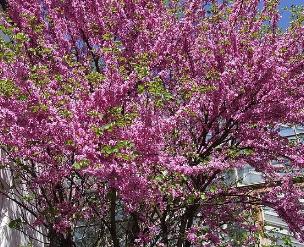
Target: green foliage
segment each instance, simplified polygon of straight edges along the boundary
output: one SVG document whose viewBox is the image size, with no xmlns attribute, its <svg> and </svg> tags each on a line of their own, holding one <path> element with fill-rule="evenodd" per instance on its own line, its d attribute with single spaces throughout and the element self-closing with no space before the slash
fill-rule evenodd
<svg viewBox="0 0 304 247">
<path fill-rule="evenodd" d="M 137 117 L 137 113 L 135 112 L 124 112 L 122 107 L 114 107 L 113 109 L 112 107 L 111 113 L 115 120 L 114 121 L 114 126 L 120 127 L 124 127 L 129 125 L 132 124 L 133 120 Z"/>
<path fill-rule="evenodd" d="M 217 186 L 212 184 L 209 188 L 209 190 L 212 194 L 213 193 L 217 192 L 218 188 L 216 187 Z"/>
<path fill-rule="evenodd" d="M 0 30 L 2 34 L 0 36 L 0 60 L 3 60 L 7 62 L 11 62 L 18 58 L 20 58 L 22 55 L 21 51 L 24 49 L 24 43 L 28 41 L 29 41 L 29 39 L 27 35 L 21 32 L 15 33 L 14 27 L 10 26 L 0 25 Z"/>
<path fill-rule="evenodd" d="M 149 75 L 149 68 L 147 66 L 139 65 L 141 64 L 136 64 L 134 67 L 135 70 L 139 78 L 142 79 L 147 76 Z"/>
<path fill-rule="evenodd" d="M 106 156 L 108 156 L 114 154 L 118 154 L 122 151 L 120 150 L 132 148 L 134 146 L 130 141 L 126 140 L 120 140 L 122 141 L 118 141 L 115 145 L 104 145 L 101 150 L 101 154 L 102 153 Z M 123 157 L 125 156 L 121 156 L 119 157 Z"/>
<path fill-rule="evenodd" d="M 103 81 L 104 81 L 105 77 L 103 74 L 95 71 L 93 71 L 86 76 L 89 82 L 93 84 L 94 85 L 95 85 Z"/>
<path fill-rule="evenodd" d="M 216 88 L 215 86 L 209 86 L 205 85 L 207 86 L 193 86 L 191 89 L 184 92 L 184 98 L 186 99 L 190 99 L 193 95 L 194 94 L 196 93 L 205 94 L 209 92 L 211 92 L 217 89 Z M 211 79 L 211 77 L 206 76 L 210 79 L 207 80 Z"/>
<path fill-rule="evenodd" d="M 79 170 L 85 168 L 89 165 L 89 161 L 87 160 L 82 160 L 78 161 L 73 164 L 73 168 L 77 170 Z"/>
<path fill-rule="evenodd" d="M 102 35 L 102 39 L 106 41 L 108 41 L 112 39 L 113 37 L 114 36 L 110 33 L 106 33 Z"/>
<path fill-rule="evenodd" d="M 111 132 L 116 128 L 122 128 L 131 125 L 133 121 L 137 116 L 137 112 L 129 112 L 123 113 L 123 108 L 119 106 L 120 107 L 114 107 L 110 110 L 110 114 L 106 117 L 108 117 L 112 118 L 110 122 L 102 126 L 98 126 L 94 125 L 91 129 L 97 136 L 101 136 L 102 135 L 106 132 Z M 98 112 L 99 111 L 91 111 L 87 114 L 94 117 L 98 116 L 102 120 L 105 116 Z"/>
<path fill-rule="evenodd" d="M 28 96 L 26 94 L 23 94 L 19 95 L 18 99 L 21 101 L 24 101 L 28 99 Z"/>
<path fill-rule="evenodd" d="M 96 110 L 92 110 L 87 112 L 88 116 L 90 116 L 94 118 L 96 117 L 100 119 L 104 118 L 103 117 L 103 114 Z"/>
<path fill-rule="evenodd" d="M 50 221 L 54 220 L 56 216 L 57 216 L 59 212 L 58 208 L 50 206 L 50 207 L 45 208 L 45 210 L 41 213 Z"/>
<path fill-rule="evenodd" d="M 48 110 L 48 106 L 45 104 L 39 103 L 41 104 L 37 104 L 31 107 L 31 111 L 34 113 L 45 112 Z"/>
<path fill-rule="evenodd" d="M 291 236 L 287 235 L 281 235 L 280 232 L 283 229 L 281 228 L 273 228 L 270 232 L 266 233 L 265 236 L 270 242 L 269 244 L 262 245 L 262 247 L 292 247 L 295 245 L 293 245 Z"/>
<path fill-rule="evenodd" d="M 192 194 L 190 194 L 187 199 L 187 203 L 191 205 L 192 204 L 196 201 L 197 198 L 196 195 Z"/>
<path fill-rule="evenodd" d="M 160 107 L 164 105 L 164 103 L 174 98 L 173 97 L 173 96 L 165 87 L 162 80 L 158 77 L 153 80 L 145 83 L 138 86 L 138 92 L 141 93 L 147 92 L 153 97 L 155 101 L 155 105 L 158 107 Z"/>
<path fill-rule="evenodd" d="M 303 25 L 304 23 L 304 5 L 291 5 L 291 7 L 289 8 L 287 7 L 284 9 L 290 11 L 291 15 L 291 28 L 299 27 Z"/>
<path fill-rule="evenodd" d="M 229 238 L 232 240 L 233 244 L 234 247 L 241 247 L 245 246 L 246 241 L 248 238 L 250 233 L 246 230 L 241 227 L 241 225 L 237 224 L 229 223 L 227 229 L 229 233 Z"/>
<path fill-rule="evenodd" d="M 27 202 L 30 202 L 34 200 L 35 199 L 35 195 L 31 193 L 27 194 L 26 194 L 22 196 L 22 199 Z"/>
<path fill-rule="evenodd" d="M 292 241 L 290 236 L 283 236 L 282 239 L 284 246 L 285 247 L 293 247 Z"/>
<path fill-rule="evenodd" d="M 51 54 L 52 50 L 50 48 L 46 47 L 42 46 L 44 45 L 39 45 L 36 47 L 32 47 L 27 49 L 27 51 L 33 55 L 34 56 L 43 57 Z"/>
<path fill-rule="evenodd" d="M 103 126 L 100 127 L 96 126 L 92 126 L 91 130 L 92 128 L 92 131 L 97 135 L 95 136 L 99 136 L 103 135 L 104 132 L 107 131 L 111 132 L 112 131 L 114 126 L 115 126 L 114 123 L 111 123 L 107 124 Z"/>
<path fill-rule="evenodd" d="M 15 84 L 10 80 L 4 79 L 0 79 L 0 96 L 11 97 L 17 93 L 19 91 Z"/>
<path fill-rule="evenodd" d="M 10 27 L 0 24 L 0 30 L 3 34 L 7 36 L 12 37 L 14 32 L 14 28 L 12 27 Z M 4 36 L 0 36 L 2 40 L 3 37 Z"/>
<path fill-rule="evenodd" d="M 45 85 L 49 83 L 50 81 L 48 71 L 49 73 L 48 67 L 44 65 L 35 65 L 31 67 L 31 72 L 29 76 L 29 79 L 33 81 L 36 84 L 34 85 L 40 86 L 40 87 Z"/>
<path fill-rule="evenodd" d="M 72 139 L 69 139 L 64 143 L 68 146 L 74 146 L 75 143 L 74 142 Z"/>
<path fill-rule="evenodd" d="M 17 230 L 21 228 L 22 227 L 22 223 L 23 223 L 21 219 L 19 218 L 12 220 L 8 223 L 8 227 L 12 229 L 16 229 Z"/>
<path fill-rule="evenodd" d="M 300 176 L 293 178 L 293 183 L 297 184 L 298 183 L 304 183 L 304 175 L 302 176 Z"/>
<path fill-rule="evenodd" d="M 232 148 L 228 149 L 227 154 L 228 152 L 228 157 L 233 158 L 231 159 L 238 158 L 240 156 L 249 156 L 249 155 L 253 154 L 254 151 L 252 149 L 248 148 L 244 148 L 230 147 Z"/>
<path fill-rule="evenodd" d="M 15 38 L 17 42 L 24 42 L 29 41 L 29 39 L 27 35 L 23 33 L 20 32 L 16 34 L 15 33 L 14 38 Z"/>
<path fill-rule="evenodd" d="M 136 62 L 131 63 L 137 75 L 141 80 L 150 74 L 149 65 L 151 58 L 150 59 L 151 55 L 148 53 L 140 53 L 142 54 L 138 54 L 135 60 Z"/>
<path fill-rule="evenodd" d="M 67 109 L 60 109 L 59 112 L 62 117 L 67 118 L 67 119 L 72 117 L 72 112 Z"/>
</svg>

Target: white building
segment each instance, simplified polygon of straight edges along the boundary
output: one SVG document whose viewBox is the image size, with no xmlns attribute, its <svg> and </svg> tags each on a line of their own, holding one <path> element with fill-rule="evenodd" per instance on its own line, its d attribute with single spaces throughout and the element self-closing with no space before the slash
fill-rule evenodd
<svg viewBox="0 0 304 247">
<path fill-rule="evenodd" d="M 262 209 L 262 217 L 264 220 L 265 229 L 267 233 L 277 239 L 277 244 L 283 246 L 304 247 L 304 244 L 291 237 L 287 224 L 281 219 L 278 216 L 274 210 L 267 207 Z M 263 178 L 261 174 L 253 169 L 252 167 L 246 166 L 245 168 L 237 172 L 237 177 L 242 179 L 242 185 L 247 185 L 258 184 L 263 182 Z M 282 126 L 280 130 L 280 135 L 294 141 L 303 142 L 304 138 L 304 128 L 299 126 L 295 126 L 291 128 L 287 126 Z M 284 245 L 284 240 L 290 243 L 292 245 Z"/>
</svg>

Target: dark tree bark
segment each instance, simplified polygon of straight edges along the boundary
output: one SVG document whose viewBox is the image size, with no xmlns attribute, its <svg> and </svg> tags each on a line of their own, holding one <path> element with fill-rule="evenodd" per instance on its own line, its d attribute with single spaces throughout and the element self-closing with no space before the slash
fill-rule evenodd
<svg viewBox="0 0 304 247">
<path fill-rule="evenodd" d="M 62 234 L 58 233 L 53 230 L 50 230 L 49 236 L 50 242 L 49 247 L 74 247 L 75 245 L 73 241 L 72 236 L 71 234 L 67 234 L 67 236 L 65 236 Z"/>
<path fill-rule="evenodd" d="M 135 213 L 131 213 L 130 218 L 128 224 L 127 234 L 128 236 L 127 246 L 135 246 L 135 241 L 137 238 L 139 234 L 140 230 L 138 219 L 138 215 Z"/>
<path fill-rule="evenodd" d="M 116 214 L 116 203 L 117 197 L 116 192 L 113 188 L 110 193 L 110 228 L 110 232 L 112 239 L 113 243 L 113 247 L 118 247 L 120 246 L 119 241 L 117 234 L 116 222 L 115 218 Z"/>
<path fill-rule="evenodd" d="M 7 8 L 7 1 L 5 0 L 0 0 L 0 4 L 3 10 L 5 11 Z"/>
</svg>

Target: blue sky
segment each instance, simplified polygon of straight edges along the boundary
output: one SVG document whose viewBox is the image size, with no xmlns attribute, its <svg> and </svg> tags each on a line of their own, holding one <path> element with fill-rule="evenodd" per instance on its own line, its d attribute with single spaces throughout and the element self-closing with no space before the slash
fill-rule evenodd
<svg viewBox="0 0 304 247">
<path fill-rule="evenodd" d="M 280 6 L 282 17 L 282 18 L 280 22 L 280 26 L 285 29 L 287 28 L 290 21 L 290 16 L 291 18 L 290 12 L 289 12 L 283 9 L 286 7 L 290 7 L 292 5 L 300 5 L 304 6 L 304 0 L 281 0 L 280 2 Z"/>
</svg>

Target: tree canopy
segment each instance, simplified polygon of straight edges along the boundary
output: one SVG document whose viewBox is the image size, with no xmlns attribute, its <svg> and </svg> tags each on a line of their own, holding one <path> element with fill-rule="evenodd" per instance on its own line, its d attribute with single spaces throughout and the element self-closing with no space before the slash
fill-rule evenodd
<svg viewBox="0 0 304 247">
<path fill-rule="evenodd" d="M 83 246 L 253 246 L 264 233 L 257 219 L 258 207 L 265 206 L 272 207 L 287 224 L 296 238 L 304 240 L 304 212 L 300 200 L 303 196 L 303 146 L 301 142 L 290 141 L 278 134 L 282 125 L 293 126 L 303 124 L 304 108 L 304 42 L 303 9 L 293 9 L 294 18 L 288 30 L 282 32 L 278 25 L 279 18 L 278 1 L 268 0 L 261 5 L 258 0 L 215 1 L 201 0 L 176 1 L 142 0 L 8 0 L 8 14 L 1 17 L 0 66 L 0 145 L 6 155 L 2 157 L 3 169 L 9 169 L 12 174 L 11 198 L 34 217 L 34 222 L 23 223 L 46 228 L 51 246 L 73 246 L 77 234 L 83 233 Z M 264 177 L 263 190 L 253 186 L 240 186 L 242 181 L 228 175 L 248 164 Z M 23 192 L 18 195 L 14 189 L 22 186 Z M 284 161 L 279 166 L 276 160 Z"/>
</svg>

